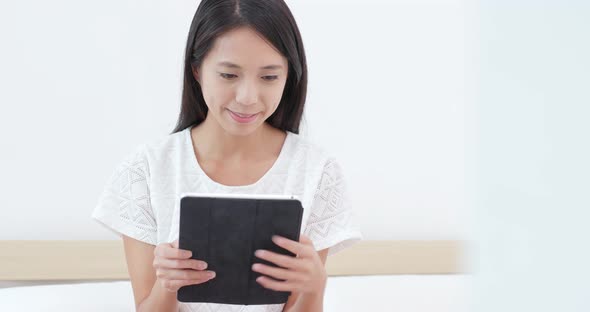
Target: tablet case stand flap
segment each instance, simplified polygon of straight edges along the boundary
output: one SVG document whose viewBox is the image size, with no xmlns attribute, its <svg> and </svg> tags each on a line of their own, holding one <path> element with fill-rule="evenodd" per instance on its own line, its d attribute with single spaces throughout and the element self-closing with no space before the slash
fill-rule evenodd
<svg viewBox="0 0 590 312">
<path fill-rule="evenodd" d="M 274 263 L 255 257 L 254 252 L 259 249 L 263 249 L 291 256 L 296 256 L 275 244 L 271 239 L 274 234 L 298 241 L 303 209 L 299 200 L 252 199 L 230 198 L 186 197 L 181 199 L 179 248 L 193 251 L 192 259 L 202 260 L 208 263 L 207 270 L 216 271 L 216 277 L 202 284 L 181 287 L 178 291 L 177 297 L 180 302 L 204 302 L 247 305 L 276 304 L 285 303 L 291 292 L 283 292 L 267 289 L 255 281 L 261 274 L 250 269 L 255 262 L 277 267 Z"/>
</svg>

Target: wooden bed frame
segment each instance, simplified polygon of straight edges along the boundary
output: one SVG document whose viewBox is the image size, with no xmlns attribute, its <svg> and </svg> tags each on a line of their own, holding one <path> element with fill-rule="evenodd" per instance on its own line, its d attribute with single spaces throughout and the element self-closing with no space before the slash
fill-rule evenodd
<svg viewBox="0 0 590 312">
<path fill-rule="evenodd" d="M 17 240 L 15 241 L 0 241 L 0 281 L 95 280 L 123 280 L 129 278 L 126 265 L 122 243 L 120 240 L 39 241 L 27 240 Z M 456 274 L 467 273 L 465 258 L 466 241 L 441 240 L 428 241 L 410 240 L 364 240 L 328 258 L 326 265 L 328 274 L 332 276 L 361 275 L 418 274 Z"/>
</svg>

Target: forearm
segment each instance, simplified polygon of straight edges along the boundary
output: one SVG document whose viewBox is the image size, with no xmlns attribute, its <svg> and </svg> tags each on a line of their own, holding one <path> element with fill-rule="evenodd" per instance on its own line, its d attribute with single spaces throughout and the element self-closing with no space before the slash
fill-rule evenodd
<svg viewBox="0 0 590 312">
<path fill-rule="evenodd" d="M 160 281 L 156 280 L 152 289 L 149 296 L 142 301 L 139 305 L 137 312 L 178 312 L 178 303 L 176 293 L 168 291 L 162 287 Z"/>
</svg>

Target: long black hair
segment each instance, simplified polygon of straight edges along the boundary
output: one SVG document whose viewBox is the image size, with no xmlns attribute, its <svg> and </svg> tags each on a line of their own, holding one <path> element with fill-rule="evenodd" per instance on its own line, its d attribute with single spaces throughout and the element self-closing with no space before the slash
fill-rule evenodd
<svg viewBox="0 0 590 312">
<path fill-rule="evenodd" d="M 203 96 L 200 84 L 194 78 L 192 67 L 199 68 L 208 52 L 212 48 L 214 41 L 219 35 L 241 26 L 248 26 L 255 30 L 276 48 L 288 61 L 288 74 L 281 100 L 276 110 L 266 121 L 275 128 L 299 134 L 299 127 L 303 113 L 307 90 L 307 69 L 305 53 L 300 33 L 291 12 L 283 0 L 202 0 L 193 18 L 189 31 L 185 53 L 184 74 L 181 109 L 178 120 L 173 133 L 181 131 L 190 126 L 197 125 L 204 121 L 208 111 Z"/>
</svg>

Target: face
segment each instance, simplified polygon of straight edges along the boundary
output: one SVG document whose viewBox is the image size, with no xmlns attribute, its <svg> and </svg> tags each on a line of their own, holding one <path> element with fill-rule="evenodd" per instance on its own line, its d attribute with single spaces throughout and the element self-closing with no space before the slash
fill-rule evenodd
<svg viewBox="0 0 590 312">
<path fill-rule="evenodd" d="M 228 133 L 241 136 L 250 134 L 257 130 L 276 109 L 281 99 L 288 72 L 288 60 L 276 50 L 257 33 L 252 28 L 242 27 L 230 31 L 220 36 L 216 39 L 212 48 L 205 57 L 200 68 L 193 68 L 194 77 L 200 84 L 204 99 L 209 110 L 205 122 L 215 122 Z"/>
</svg>

